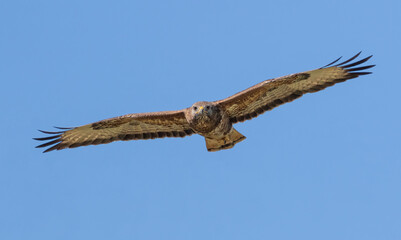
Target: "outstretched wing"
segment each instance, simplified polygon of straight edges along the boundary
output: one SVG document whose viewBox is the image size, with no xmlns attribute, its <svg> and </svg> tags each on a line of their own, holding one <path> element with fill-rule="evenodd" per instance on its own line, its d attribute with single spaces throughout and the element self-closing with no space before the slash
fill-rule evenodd
<svg viewBox="0 0 401 240">
<path fill-rule="evenodd" d="M 89 145 L 104 144 L 119 140 L 128 141 L 126 140 L 149 139 L 168 137 L 185 137 L 194 133 L 186 120 L 184 110 L 178 111 L 171 111 L 148 113 L 134 114 L 130 114 L 118 117 L 108 119 L 82 126 L 70 129 L 66 128 L 57 128 L 64 131 L 52 132 L 38 130 L 43 133 L 52 135 L 52 136 L 40 138 L 33 138 L 38 141 L 49 141 L 36 147 L 38 148 L 49 147 L 44 152 Z"/>
<path fill-rule="evenodd" d="M 341 63 L 334 65 L 340 58 L 333 62 L 321 68 L 315 70 L 293 74 L 282 77 L 264 81 L 254 86 L 225 99 L 215 102 L 224 108 L 229 115 L 231 122 L 235 123 L 244 121 L 255 117 L 282 104 L 292 101 L 300 97 L 306 93 L 316 92 L 338 83 L 363 75 L 369 74 L 372 72 L 364 72 L 363 70 L 374 67 L 376 65 L 371 65 L 355 67 L 369 60 L 372 56 L 367 57 L 361 60 L 351 63 L 355 59 L 362 53 L 360 51 L 357 55 Z"/>
</svg>

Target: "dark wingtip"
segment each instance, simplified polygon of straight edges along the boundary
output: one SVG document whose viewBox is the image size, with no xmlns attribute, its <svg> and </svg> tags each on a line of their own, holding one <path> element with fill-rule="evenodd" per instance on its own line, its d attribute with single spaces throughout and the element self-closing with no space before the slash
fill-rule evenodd
<svg viewBox="0 0 401 240">
<path fill-rule="evenodd" d="M 339 61 L 342 57 L 341 55 L 340 57 L 335 60 L 332 62 L 320 68 L 320 69 L 328 67 Z"/>
<path fill-rule="evenodd" d="M 39 131 L 46 134 L 60 134 L 65 132 L 66 131 L 53 132 L 41 130 L 37 130 Z"/>
<path fill-rule="evenodd" d="M 362 64 L 368 61 L 373 55 L 371 55 L 358 61 L 352 63 L 352 62 L 346 65 L 344 65 L 344 63 L 338 66 L 339 67 L 345 70 L 346 70 L 349 75 L 358 76 L 370 74 L 373 72 L 363 72 L 363 70 L 370 69 L 376 66 L 377 65 L 373 65 L 359 66 Z M 346 63 L 348 63 L 347 61 Z"/>
<path fill-rule="evenodd" d="M 371 74 L 373 72 L 360 72 L 360 71 L 372 68 L 376 66 L 377 65 L 358 66 L 368 61 L 373 55 L 371 55 L 360 60 L 353 62 L 355 59 L 359 57 L 362 52 L 363 51 L 361 51 L 357 53 L 357 54 L 345 61 L 334 65 L 333 64 L 337 62 L 339 59 L 321 68 L 332 67 L 337 67 L 346 70 L 350 77 L 354 78 L 361 75 Z M 357 66 L 359 67 L 354 67 Z"/>
<path fill-rule="evenodd" d="M 47 147 L 47 146 L 55 144 L 61 141 L 60 139 L 58 139 L 48 142 L 45 143 L 37 146 L 35 147 L 38 148 Z"/>
<path fill-rule="evenodd" d="M 343 62 L 339 63 L 336 65 L 334 66 L 340 66 L 352 61 L 358 57 L 362 52 L 361 50 L 360 52 L 359 52 L 355 55 L 349 59 Z"/>
<path fill-rule="evenodd" d="M 347 64 L 349 65 L 344 65 L 344 63 L 338 66 L 345 69 L 348 68 L 358 65 L 359 65 L 369 60 L 373 55 L 371 55 L 363 59 L 353 63 Z"/>
<path fill-rule="evenodd" d="M 66 131 L 67 131 L 74 128 L 54 127 L 56 128 L 65 131 L 59 131 L 55 132 L 51 131 L 37 130 L 45 134 L 49 134 L 53 136 L 34 138 L 32 139 L 39 141 L 48 141 L 35 147 L 36 148 L 41 148 L 51 146 L 43 151 L 43 153 L 58 149 L 59 146 L 62 140 L 61 139 L 62 134 Z"/>
<path fill-rule="evenodd" d="M 372 74 L 372 72 L 356 72 L 358 73 L 353 73 L 351 74 L 356 74 L 357 76 L 361 75 L 365 75 Z"/>
<path fill-rule="evenodd" d="M 366 65 L 368 66 L 364 66 L 355 68 L 350 68 L 346 70 L 350 71 L 359 71 L 371 68 L 375 66 L 376 65 Z"/>
<path fill-rule="evenodd" d="M 70 130 L 74 128 L 68 127 L 61 127 L 53 126 L 54 128 L 62 130 Z"/>
<path fill-rule="evenodd" d="M 353 66 L 355 66 L 363 63 L 369 60 L 373 55 L 371 55 L 363 59 L 356 62 L 345 65 L 346 64 L 354 60 L 358 57 L 359 57 L 362 52 L 363 51 L 359 51 L 357 54 L 350 58 L 344 61 L 345 62 L 337 63 L 338 62 L 341 58 L 341 57 L 330 63 L 320 68 L 320 69 L 328 67 L 334 67 L 349 68 Z M 338 64 L 334 65 L 332 64 L 336 63 Z M 372 66 L 374 66 L 373 64 Z"/>
<path fill-rule="evenodd" d="M 48 148 L 41 153 L 46 153 L 54 150 L 58 150 L 58 144 L 53 146 L 49 148 Z"/>
<path fill-rule="evenodd" d="M 59 135 L 55 135 L 55 136 L 46 137 L 38 138 L 32 138 L 35 140 L 41 141 L 54 139 L 55 138 L 59 137 Z"/>
</svg>

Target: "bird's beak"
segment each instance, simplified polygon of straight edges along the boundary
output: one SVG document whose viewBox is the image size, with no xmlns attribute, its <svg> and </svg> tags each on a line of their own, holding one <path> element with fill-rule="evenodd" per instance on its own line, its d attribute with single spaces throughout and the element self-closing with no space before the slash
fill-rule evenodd
<svg viewBox="0 0 401 240">
<path fill-rule="evenodd" d="M 202 106 L 201 106 L 197 109 L 199 110 L 195 113 L 203 112 L 204 107 Z"/>
</svg>

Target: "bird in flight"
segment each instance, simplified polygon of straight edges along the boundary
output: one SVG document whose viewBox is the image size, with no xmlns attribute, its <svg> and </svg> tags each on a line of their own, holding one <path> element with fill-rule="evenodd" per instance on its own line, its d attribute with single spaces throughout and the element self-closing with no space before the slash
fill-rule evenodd
<svg viewBox="0 0 401 240">
<path fill-rule="evenodd" d="M 46 142 L 36 147 L 38 148 L 49 147 L 43 152 L 90 145 L 104 144 L 120 140 L 125 141 L 130 140 L 151 139 L 169 137 L 183 137 L 195 134 L 205 137 L 207 151 L 217 151 L 225 149 L 229 149 L 246 138 L 234 128 L 233 124 L 251 119 L 282 104 L 293 101 L 306 93 L 317 92 L 335 84 L 341 82 L 371 73 L 362 71 L 376 66 L 372 65 L 360 66 L 373 56 L 369 56 L 358 61 L 353 61 L 362 53 L 360 52 L 351 58 L 343 62 L 336 64 L 342 57 L 323 67 L 313 70 L 289 75 L 264 81 L 225 99 L 211 102 L 203 101 L 194 103 L 191 107 L 181 110 L 130 114 L 104 120 L 73 128 L 56 128 L 62 131 L 53 132 L 38 130 L 50 136 L 33 139 Z"/>
</svg>

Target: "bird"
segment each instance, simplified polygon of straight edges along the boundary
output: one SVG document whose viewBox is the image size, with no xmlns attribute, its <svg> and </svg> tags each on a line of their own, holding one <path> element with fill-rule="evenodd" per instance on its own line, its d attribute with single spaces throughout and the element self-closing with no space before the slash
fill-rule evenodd
<svg viewBox="0 0 401 240">
<path fill-rule="evenodd" d="M 376 65 L 360 66 L 370 59 L 372 55 L 357 61 L 361 51 L 354 56 L 345 61 L 337 63 L 342 57 L 318 69 L 288 75 L 263 81 L 249 88 L 224 99 L 210 102 L 206 101 L 200 101 L 185 109 L 174 111 L 166 111 L 129 114 L 104 120 L 73 128 L 56 127 L 57 131 L 39 131 L 50 136 L 33 139 L 46 142 L 35 147 L 40 148 L 48 147 L 43 152 L 90 145 L 106 144 L 115 141 L 142 140 L 169 137 L 183 137 L 198 134 L 205 138 L 206 148 L 210 152 L 233 148 L 237 144 L 246 138 L 232 126 L 237 123 L 252 119 L 283 104 L 299 98 L 305 94 L 319 91 L 338 83 L 372 73 L 364 71 Z"/>
</svg>

